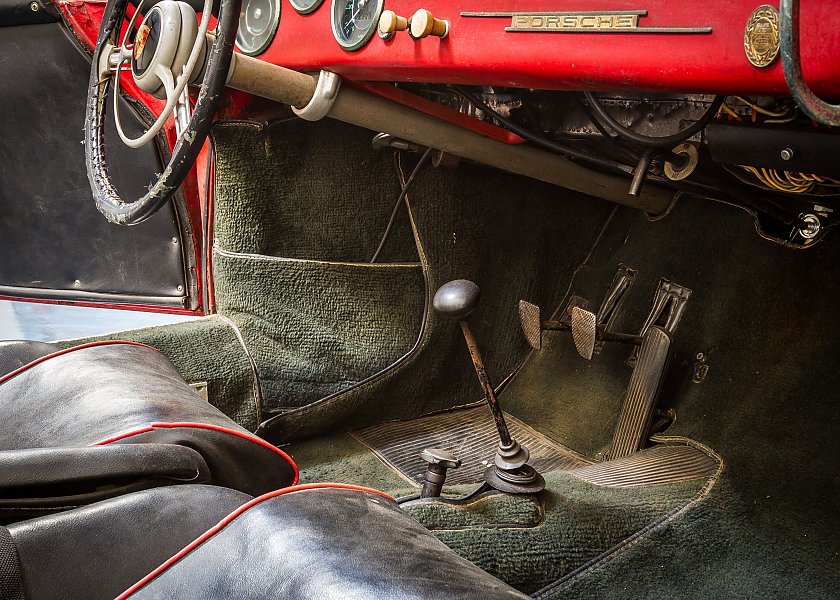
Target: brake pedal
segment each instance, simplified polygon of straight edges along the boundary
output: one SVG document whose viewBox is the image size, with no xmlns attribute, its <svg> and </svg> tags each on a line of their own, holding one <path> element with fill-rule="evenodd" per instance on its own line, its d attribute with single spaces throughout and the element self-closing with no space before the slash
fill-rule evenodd
<svg viewBox="0 0 840 600">
<path fill-rule="evenodd" d="M 591 360 L 593 355 L 597 339 L 597 316 L 593 313 L 578 307 L 571 308 L 571 325 L 572 335 L 575 347 L 580 355 L 587 360 Z"/>
<path fill-rule="evenodd" d="M 519 316 L 521 329 L 524 337 L 530 346 L 536 350 L 541 350 L 542 331 L 546 330 L 551 331 L 570 330 L 570 312 L 573 307 L 578 307 L 586 308 L 588 301 L 573 294 L 560 320 L 542 320 L 540 307 L 524 300 L 519 300 Z"/>
<path fill-rule="evenodd" d="M 663 381 L 671 346 L 671 335 L 665 328 L 653 324 L 647 330 L 638 351 L 637 359 L 625 395 L 610 449 L 605 456 L 605 460 L 612 460 L 628 456 L 643 448 L 646 441 Z"/>
</svg>

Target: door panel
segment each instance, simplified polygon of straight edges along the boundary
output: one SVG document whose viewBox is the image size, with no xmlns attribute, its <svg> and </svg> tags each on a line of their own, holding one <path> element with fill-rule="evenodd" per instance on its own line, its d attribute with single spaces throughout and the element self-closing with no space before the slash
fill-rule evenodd
<svg viewBox="0 0 840 600">
<path fill-rule="evenodd" d="M 82 143 L 85 105 L 90 61 L 60 23 L 0 27 L 0 240 L 0 295 L 9 296 L 146 304 L 183 307 L 189 305 L 188 293 L 194 286 L 192 269 L 185 270 L 185 255 L 191 261 L 191 240 L 182 236 L 177 212 L 172 202 L 139 226 L 127 227 L 111 224 L 95 209 L 86 174 Z M 161 169 L 159 150 L 154 143 L 135 151 L 122 144 L 109 118 L 108 158 L 111 177 L 124 198 L 138 198 Z M 140 134 L 141 120 L 125 101 L 121 100 L 121 117 L 129 135 Z"/>
</svg>

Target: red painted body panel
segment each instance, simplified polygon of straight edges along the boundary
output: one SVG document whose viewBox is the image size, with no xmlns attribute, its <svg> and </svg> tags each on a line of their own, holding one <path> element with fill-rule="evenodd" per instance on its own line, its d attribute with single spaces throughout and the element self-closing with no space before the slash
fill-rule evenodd
<svg viewBox="0 0 840 600">
<path fill-rule="evenodd" d="M 418 1 L 386 0 L 385 7 L 407 17 L 421 7 L 452 23 L 447 39 L 428 38 L 415 42 L 403 31 L 387 42 L 376 36 L 358 52 L 344 52 L 333 39 L 330 23 L 330 0 L 326 0 L 312 15 L 300 16 L 284 1 L 277 38 L 260 58 L 296 70 L 328 69 L 357 80 L 434 82 L 577 90 L 614 90 L 623 89 L 782 95 L 788 94 L 779 60 L 763 70 L 749 64 L 743 48 L 744 27 L 752 11 L 763 2 L 756 0 L 728 0 L 722 3 L 693 0 L 565 0 L 557 3 L 544 0 L 430 0 Z M 511 18 L 461 18 L 459 12 L 635 10 L 647 10 L 648 16 L 640 18 L 639 26 L 712 27 L 711 34 L 597 33 L 538 33 L 504 32 Z M 802 55 L 806 78 L 817 93 L 840 95 L 840 60 L 836 57 L 840 41 L 836 0 L 812 0 L 802 5 Z"/>
</svg>

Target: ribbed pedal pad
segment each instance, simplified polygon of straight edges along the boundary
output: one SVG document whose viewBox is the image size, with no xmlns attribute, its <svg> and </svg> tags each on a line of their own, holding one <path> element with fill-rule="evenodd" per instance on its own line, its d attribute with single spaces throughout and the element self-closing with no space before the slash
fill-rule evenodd
<svg viewBox="0 0 840 600">
<path fill-rule="evenodd" d="M 628 456 L 639 450 L 644 446 L 661 386 L 670 351 L 671 337 L 666 330 L 658 326 L 651 326 L 645 333 L 624 399 L 610 450 L 606 453 L 606 460 L 612 460 Z"/>
</svg>

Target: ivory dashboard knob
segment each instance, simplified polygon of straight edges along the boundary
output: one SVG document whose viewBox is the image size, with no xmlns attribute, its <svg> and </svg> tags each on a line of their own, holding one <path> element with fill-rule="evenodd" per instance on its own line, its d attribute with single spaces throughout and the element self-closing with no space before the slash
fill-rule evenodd
<svg viewBox="0 0 840 600">
<path fill-rule="evenodd" d="M 384 39 L 389 39 L 394 36 L 396 32 L 408 30 L 408 19 L 398 15 L 393 10 L 384 10 L 380 17 L 378 25 L 378 31 L 380 36 Z"/>
<path fill-rule="evenodd" d="M 420 39 L 427 37 L 431 35 L 444 38 L 448 35 L 449 29 L 449 21 L 438 19 L 433 16 L 431 12 L 425 9 L 420 9 L 411 17 L 410 24 L 410 33 L 413 38 Z"/>
</svg>

